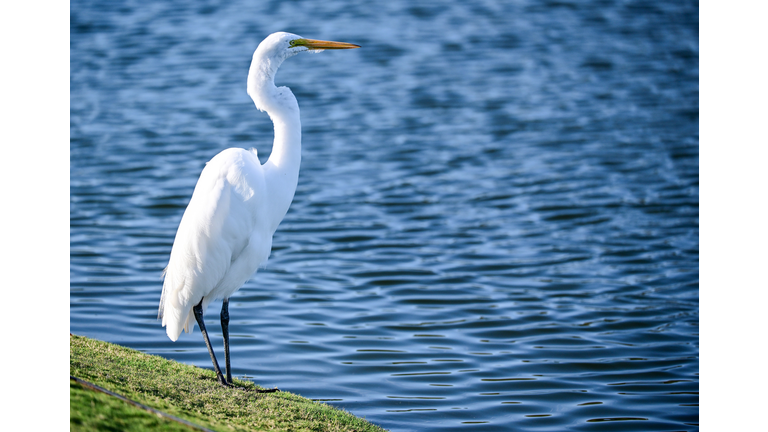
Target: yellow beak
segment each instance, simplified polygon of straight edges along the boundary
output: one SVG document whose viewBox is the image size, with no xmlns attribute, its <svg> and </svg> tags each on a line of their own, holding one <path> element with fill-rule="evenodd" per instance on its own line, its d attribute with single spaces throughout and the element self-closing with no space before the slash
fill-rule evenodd
<svg viewBox="0 0 768 432">
<path fill-rule="evenodd" d="M 298 39 L 291 41 L 291 46 L 305 46 L 309 49 L 315 50 L 316 49 L 349 49 L 360 48 L 359 45 L 349 43 L 319 40 L 309 39 Z"/>
</svg>

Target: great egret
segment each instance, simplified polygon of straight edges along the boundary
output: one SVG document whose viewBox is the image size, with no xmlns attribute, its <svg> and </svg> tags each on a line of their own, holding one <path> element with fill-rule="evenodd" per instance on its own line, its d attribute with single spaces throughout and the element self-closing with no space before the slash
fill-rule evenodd
<svg viewBox="0 0 768 432">
<path fill-rule="evenodd" d="M 291 33 L 279 32 L 270 35 L 260 43 L 253 55 L 247 81 L 247 91 L 260 111 L 266 111 L 273 122 L 275 135 L 272 152 L 265 165 L 261 165 L 255 150 L 232 148 L 224 150 L 208 162 L 202 172 L 180 223 L 171 252 L 169 263 L 163 273 L 164 281 L 158 315 L 170 339 L 175 342 L 183 330 L 189 333 L 194 325 L 193 318 L 197 321 L 208 349 L 219 382 L 226 387 L 232 382 L 229 349 L 229 323 L 228 300 L 270 256 L 273 235 L 289 208 L 297 186 L 301 154 L 301 132 L 299 108 L 295 97 L 288 87 L 275 87 L 274 77 L 282 61 L 301 52 L 359 48 L 356 44 L 307 39 Z M 225 379 L 218 364 L 204 324 L 203 312 L 213 299 L 224 299 L 220 317 L 224 340 L 226 375 Z"/>
</svg>

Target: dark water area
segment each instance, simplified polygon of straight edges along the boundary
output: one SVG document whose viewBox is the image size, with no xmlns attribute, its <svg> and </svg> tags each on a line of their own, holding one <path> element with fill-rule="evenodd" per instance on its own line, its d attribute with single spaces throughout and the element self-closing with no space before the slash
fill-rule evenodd
<svg viewBox="0 0 768 432">
<path fill-rule="evenodd" d="M 341 1 L 231 2 L 91 2 L 71 1 L 70 331 L 206 368 L 212 367 L 198 328 L 171 343 L 156 317 L 166 265 L 178 225 L 204 163 L 226 147 L 256 147 L 263 162 L 271 151 L 272 123 L 247 97 L 245 83 L 252 52 L 265 36 L 275 31 L 362 44 L 362 49 L 299 55 L 284 62 L 275 82 L 293 89 L 302 110 L 303 157 L 299 184 L 292 207 L 275 235 L 271 260 L 230 299 L 233 374 L 340 407 L 393 431 L 500 430 L 543 431 L 698 431 L 699 413 L 699 95 L 698 1 L 487 1 L 347 3 Z M 223 353 L 217 301 L 206 312 L 214 346 Z"/>
</svg>

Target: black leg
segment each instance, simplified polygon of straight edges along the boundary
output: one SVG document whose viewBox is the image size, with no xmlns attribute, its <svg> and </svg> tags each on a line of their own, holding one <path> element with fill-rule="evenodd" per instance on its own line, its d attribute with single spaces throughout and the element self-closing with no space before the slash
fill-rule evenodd
<svg viewBox="0 0 768 432">
<path fill-rule="evenodd" d="M 207 333 L 203 318 L 202 303 L 202 298 L 199 304 L 193 307 L 193 311 L 199 327 L 202 333 L 210 355 L 219 382 L 224 386 L 228 386 L 219 367 L 213 350 Z"/>
<path fill-rule="evenodd" d="M 230 361 L 229 334 L 228 327 L 229 322 L 228 303 L 228 299 L 224 299 L 223 302 L 220 316 L 221 320 L 221 326 L 223 334 L 224 342 L 225 357 L 226 377 L 227 382 L 231 384 L 232 383 L 232 379 Z"/>
</svg>

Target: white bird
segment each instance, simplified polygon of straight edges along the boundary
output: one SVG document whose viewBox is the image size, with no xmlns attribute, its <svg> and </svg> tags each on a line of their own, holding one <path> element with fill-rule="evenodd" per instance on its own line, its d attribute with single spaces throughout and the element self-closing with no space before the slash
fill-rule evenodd
<svg viewBox="0 0 768 432">
<path fill-rule="evenodd" d="M 266 111 L 273 122 L 275 136 L 271 155 L 265 164 L 261 165 L 255 150 L 232 148 L 224 150 L 208 162 L 202 172 L 180 223 L 171 252 L 169 263 L 164 272 L 164 281 L 158 315 L 170 339 L 175 342 L 183 330 L 190 333 L 196 319 L 204 338 L 219 382 L 225 386 L 231 384 L 228 300 L 266 261 L 271 251 L 272 237 L 288 210 L 297 186 L 301 154 L 301 132 L 299 108 L 295 97 L 288 87 L 275 87 L 274 77 L 282 61 L 301 52 L 358 48 L 355 44 L 307 39 L 294 34 L 279 32 L 267 36 L 254 52 L 247 80 L 247 91 L 260 111 Z M 221 318 L 225 352 L 226 381 L 219 367 L 204 324 L 203 312 L 213 299 L 223 299 Z"/>
</svg>

